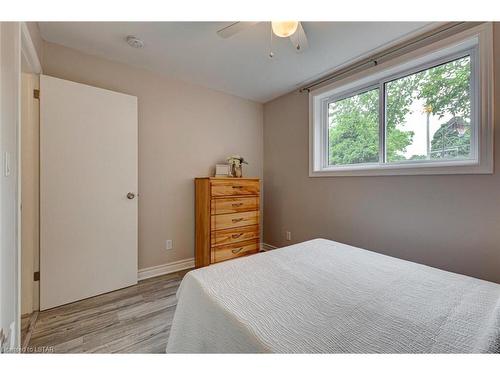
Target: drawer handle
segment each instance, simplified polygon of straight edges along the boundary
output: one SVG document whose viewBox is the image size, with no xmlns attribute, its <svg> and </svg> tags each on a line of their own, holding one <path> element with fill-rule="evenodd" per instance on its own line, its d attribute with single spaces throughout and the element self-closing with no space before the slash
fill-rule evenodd
<svg viewBox="0 0 500 375">
<path fill-rule="evenodd" d="M 236 218 L 231 220 L 233 221 L 231 222 L 235 223 L 239 222 L 243 220 L 243 218 Z"/>
<path fill-rule="evenodd" d="M 239 207 L 243 205 L 243 203 L 241 202 L 239 203 L 233 203 L 232 206 L 235 207 Z"/>
<path fill-rule="evenodd" d="M 232 253 L 235 254 L 236 254 L 243 250 L 243 247 L 239 247 L 241 248 L 233 249 L 232 248 Z"/>
<path fill-rule="evenodd" d="M 234 239 L 236 239 L 242 236 L 243 234 L 244 233 L 241 233 L 237 234 L 233 234 L 232 237 Z"/>
<path fill-rule="evenodd" d="M 244 187 L 245 186 L 237 185 L 233 185 L 232 188 L 235 189 L 240 189 Z"/>
</svg>

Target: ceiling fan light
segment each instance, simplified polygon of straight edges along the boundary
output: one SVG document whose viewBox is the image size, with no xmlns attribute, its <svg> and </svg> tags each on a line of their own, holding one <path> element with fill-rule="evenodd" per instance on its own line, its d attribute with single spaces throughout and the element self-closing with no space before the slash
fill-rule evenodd
<svg viewBox="0 0 500 375">
<path fill-rule="evenodd" d="M 272 29 L 274 34 L 279 37 L 288 37 L 292 35 L 297 31 L 298 25 L 298 21 L 280 21 L 276 22 L 271 22 Z"/>
</svg>

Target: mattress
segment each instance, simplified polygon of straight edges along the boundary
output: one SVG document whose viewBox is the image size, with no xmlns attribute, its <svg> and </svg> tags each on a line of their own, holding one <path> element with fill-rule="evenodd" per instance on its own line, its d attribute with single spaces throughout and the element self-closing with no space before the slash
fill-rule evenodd
<svg viewBox="0 0 500 375">
<path fill-rule="evenodd" d="M 167 353 L 465 353 L 500 352 L 500 285 L 437 269 L 324 239 L 316 239 L 310 241 L 194 270 L 185 275 L 177 294 L 178 302 L 167 346 Z"/>
</svg>

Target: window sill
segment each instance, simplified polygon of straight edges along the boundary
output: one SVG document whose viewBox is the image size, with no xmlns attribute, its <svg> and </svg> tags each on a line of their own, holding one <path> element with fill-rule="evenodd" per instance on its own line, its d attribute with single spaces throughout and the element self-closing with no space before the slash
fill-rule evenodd
<svg viewBox="0 0 500 375">
<path fill-rule="evenodd" d="M 421 163 L 407 164 L 403 163 L 381 164 L 367 164 L 356 166 L 352 165 L 326 168 L 319 170 L 310 169 L 309 173 L 309 177 L 330 177 L 353 176 L 386 176 L 409 175 L 437 175 L 460 174 L 493 174 L 493 164 L 485 163 L 480 164 L 475 160 L 465 161 L 448 161 L 429 163 Z"/>
</svg>

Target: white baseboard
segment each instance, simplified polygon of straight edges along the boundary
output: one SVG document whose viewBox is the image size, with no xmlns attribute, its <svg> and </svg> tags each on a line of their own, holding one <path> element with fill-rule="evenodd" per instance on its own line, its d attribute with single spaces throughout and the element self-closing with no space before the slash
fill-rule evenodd
<svg viewBox="0 0 500 375">
<path fill-rule="evenodd" d="M 157 266 L 149 267 L 138 270 L 138 281 L 179 271 L 191 268 L 194 268 L 195 264 L 194 262 L 194 258 L 186 259 Z M 267 251 L 276 249 L 277 247 L 264 243 L 260 243 L 260 247 L 261 251 Z"/>
<path fill-rule="evenodd" d="M 141 269 L 138 270 L 138 281 L 179 271 L 195 267 L 194 258 L 186 259 L 165 264 Z"/>
<path fill-rule="evenodd" d="M 260 247 L 261 251 L 267 251 L 276 249 L 278 247 L 268 244 L 264 243 L 260 243 Z"/>
</svg>

